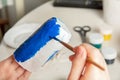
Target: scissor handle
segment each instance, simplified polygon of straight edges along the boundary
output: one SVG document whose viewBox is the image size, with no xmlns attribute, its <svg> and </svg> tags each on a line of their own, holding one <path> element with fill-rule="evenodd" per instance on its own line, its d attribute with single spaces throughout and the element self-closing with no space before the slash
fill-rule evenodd
<svg viewBox="0 0 120 80">
<path fill-rule="evenodd" d="M 82 28 L 85 32 L 89 32 L 91 29 L 91 27 L 89 26 L 83 26 Z"/>
<path fill-rule="evenodd" d="M 75 30 L 73 31 L 79 32 L 83 29 L 79 26 L 75 26 L 73 29 Z"/>
</svg>

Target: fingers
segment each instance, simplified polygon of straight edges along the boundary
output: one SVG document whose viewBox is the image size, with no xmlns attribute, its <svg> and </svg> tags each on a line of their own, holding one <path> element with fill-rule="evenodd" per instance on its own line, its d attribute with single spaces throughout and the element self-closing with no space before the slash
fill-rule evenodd
<svg viewBox="0 0 120 80">
<path fill-rule="evenodd" d="M 101 66 L 103 66 L 105 69 L 106 65 L 106 64 L 102 55 L 99 50 L 88 44 L 82 44 L 82 45 L 86 50 L 87 51 L 87 55 L 91 60 L 95 62 Z"/>
<path fill-rule="evenodd" d="M 16 70 L 17 77 L 21 76 L 24 72 L 25 71 L 22 67 L 18 67 Z"/>
<path fill-rule="evenodd" d="M 11 65 L 14 69 L 15 71 L 20 65 L 15 61 L 13 61 Z"/>
<path fill-rule="evenodd" d="M 10 66 L 14 69 L 12 70 L 16 70 L 19 66 L 19 65 L 15 60 L 12 54 L 10 57 L 8 57 L 5 61 L 4 59 L 4 63 L 6 63 L 10 68 Z"/>
<path fill-rule="evenodd" d="M 11 56 L 6 59 L 3 61 L 1 62 L 8 64 L 8 65 L 12 63 L 14 60 L 14 58 L 12 54 Z"/>
<path fill-rule="evenodd" d="M 74 55 L 74 58 L 72 58 L 72 68 L 71 68 L 70 74 L 69 74 L 68 80 L 78 80 L 81 74 L 84 67 L 86 60 L 87 53 L 86 53 L 85 48 L 81 46 L 81 47 L 77 47 L 75 48 L 75 55 Z M 73 56 L 72 57 L 73 57 Z"/>
<path fill-rule="evenodd" d="M 13 55 L 11 55 L 11 56 L 1 62 L 0 63 L 0 73 L 1 71 L 0 76 L 1 74 L 0 80 L 1 80 L 1 77 L 4 78 L 2 80 L 28 80 L 29 76 L 30 76 L 30 72 L 27 71 L 18 64 L 15 60 Z"/>
<path fill-rule="evenodd" d="M 14 60 L 13 56 L 11 56 L 6 59 L 0 62 L 1 69 L 4 68 L 2 69 L 7 69 L 9 66 L 9 69 L 11 65 Z"/>
<path fill-rule="evenodd" d="M 103 80 L 109 80 L 109 75 L 107 69 L 106 64 L 102 55 L 99 51 L 99 50 L 95 48 L 88 44 L 82 44 L 83 48 L 84 46 L 87 52 L 88 58 L 89 56 L 92 60 L 93 61 L 105 68 L 105 71 L 103 71 L 97 67 L 92 64 L 88 62 L 87 62 L 85 66 L 86 66 L 86 68 L 84 72 L 84 75 L 81 76 L 80 80 L 90 80 L 88 79 L 93 80 L 98 80 L 100 78 Z M 94 73 L 95 75 L 96 76 L 93 75 Z"/>
<path fill-rule="evenodd" d="M 5 63 L 10 67 L 11 66 L 15 71 L 19 66 L 19 65 L 15 60 L 13 55 L 12 55 L 9 57 L 5 60 L 4 59 L 4 63 Z"/>
<path fill-rule="evenodd" d="M 25 70 L 23 74 L 24 75 L 22 75 L 17 79 L 20 80 L 28 80 L 31 74 L 29 71 Z"/>
<path fill-rule="evenodd" d="M 24 76 L 25 80 L 29 78 L 31 74 L 30 72 L 26 70 L 24 73 Z"/>
<path fill-rule="evenodd" d="M 76 55 L 71 55 L 69 58 L 70 61 L 74 61 L 73 60 L 75 56 Z"/>
<path fill-rule="evenodd" d="M 103 71 L 99 69 L 93 65 L 87 62 L 88 63 L 84 66 L 86 66 L 85 70 L 83 74 L 80 78 L 80 80 L 99 80 L 97 79 L 105 80 L 109 80 L 109 77 L 107 72 L 105 71 Z"/>
</svg>

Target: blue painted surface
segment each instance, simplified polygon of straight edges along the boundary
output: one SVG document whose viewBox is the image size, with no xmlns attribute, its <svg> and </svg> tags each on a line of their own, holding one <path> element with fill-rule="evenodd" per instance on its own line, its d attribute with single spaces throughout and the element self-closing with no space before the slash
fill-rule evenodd
<svg viewBox="0 0 120 80">
<path fill-rule="evenodd" d="M 42 27 L 41 27 L 30 37 L 14 52 L 14 56 L 17 61 L 19 62 L 23 62 L 29 59 L 34 56 L 35 56 L 36 52 L 42 48 L 42 47 L 46 45 L 46 43 L 50 41 L 52 38 L 53 37 L 57 37 L 55 36 L 59 35 L 59 33 L 60 25 L 56 24 L 57 20 L 54 16 L 53 18 L 50 19 L 43 24 Z"/>
<path fill-rule="evenodd" d="M 58 52 L 58 50 L 56 51 L 48 57 L 48 58 L 43 65 L 43 66 L 49 61 L 54 58 L 54 57 Z"/>
</svg>

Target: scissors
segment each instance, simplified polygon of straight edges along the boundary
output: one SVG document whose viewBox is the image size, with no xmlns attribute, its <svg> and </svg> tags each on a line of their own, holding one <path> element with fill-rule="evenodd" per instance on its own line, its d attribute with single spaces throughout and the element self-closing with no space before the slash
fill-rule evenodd
<svg viewBox="0 0 120 80">
<path fill-rule="evenodd" d="M 86 42 L 86 36 L 87 32 L 91 31 L 91 27 L 89 26 L 82 26 L 84 27 L 79 26 L 75 26 L 74 29 L 74 31 L 78 32 L 80 35 L 82 39 L 82 43 Z"/>
</svg>

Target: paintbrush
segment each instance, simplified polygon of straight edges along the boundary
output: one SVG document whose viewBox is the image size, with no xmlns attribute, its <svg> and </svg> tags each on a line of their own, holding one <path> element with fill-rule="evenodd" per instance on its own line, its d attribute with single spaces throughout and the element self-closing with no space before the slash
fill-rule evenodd
<svg viewBox="0 0 120 80">
<path fill-rule="evenodd" d="M 73 52 L 74 52 L 73 49 L 74 48 L 70 45 L 56 38 L 52 38 L 55 40 L 59 42 L 64 46 Z M 87 60 L 87 62 L 89 62 L 94 65 L 100 69 L 104 71 L 105 70 L 104 67 L 103 67 L 97 63 L 92 60 L 92 59 L 88 57 Z"/>
</svg>

